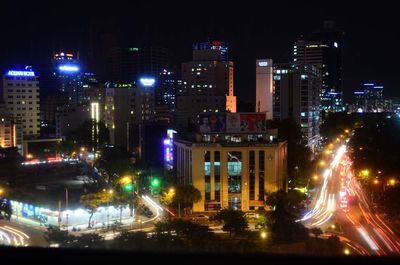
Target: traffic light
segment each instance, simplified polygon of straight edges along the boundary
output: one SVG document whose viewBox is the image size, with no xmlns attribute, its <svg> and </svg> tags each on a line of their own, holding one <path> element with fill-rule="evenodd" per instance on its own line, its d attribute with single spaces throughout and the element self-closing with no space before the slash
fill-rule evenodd
<svg viewBox="0 0 400 265">
<path fill-rule="evenodd" d="M 156 188 L 160 187 L 160 180 L 157 178 L 153 178 L 151 182 L 151 186 L 154 188 Z"/>
<path fill-rule="evenodd" d="M 123 186 L 124 191 L 129 192 L 131 192 L 133 189 L 133 185 L 134 184 L 130 183 L 128 184 L 127 184 Z"/>
</svg>

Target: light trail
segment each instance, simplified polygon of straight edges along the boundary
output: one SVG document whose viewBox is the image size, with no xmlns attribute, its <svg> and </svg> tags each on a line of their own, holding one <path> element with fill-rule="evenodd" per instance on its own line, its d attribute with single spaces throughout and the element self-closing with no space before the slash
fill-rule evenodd
<svg viewBox="0 0 400 265">
<path fill-rule="evenodd" d="M 363 238 L 367 243 L 372 250 L 378 251 L 379 249 L 377 245 L 369 236 L 365 231 L 364 228 L 360 227 L 359 227 L 355 229 L 357 229 L 357 230 Z"/>
</svg>

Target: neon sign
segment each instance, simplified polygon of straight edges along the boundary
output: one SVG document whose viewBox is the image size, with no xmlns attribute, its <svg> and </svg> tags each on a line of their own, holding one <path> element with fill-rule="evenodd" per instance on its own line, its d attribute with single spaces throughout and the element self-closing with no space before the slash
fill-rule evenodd
<svg viewBox="0 0 400 265">
<path fill-rule="evenodd" d="M 148 86 L 153 86 L 155 82 L 155 79 L 153 78 L 140 78 L 140 82 L 143 86 L 150 87 Z"/>
<path fill-rule="evenodd" d="M 59 66 L 59 70 L 61 71 L 74 72 L 79 71 L 79 67 L 78 66 L 68 65 L 61 65 L 63 66 Z"/>
<path fill-rule="evenodd" d="M 10 76 L 35 76 L 35 75 L 33 71 L 19 71 L 12 70 L 8 71 L 7 75 Z"/>
<path fill-rule="evenodd" d="M 266 61 L 261 61 L 263 62 L 258 62 L 258 64 L 260 67 L 264 67 L 268 66 L 268 62 Z"/>
</svg>

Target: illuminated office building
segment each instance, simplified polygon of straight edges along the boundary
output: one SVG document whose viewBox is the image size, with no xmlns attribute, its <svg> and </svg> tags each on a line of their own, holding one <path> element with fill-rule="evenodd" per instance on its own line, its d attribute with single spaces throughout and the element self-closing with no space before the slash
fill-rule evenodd
<svg viewBox="0 0 400 265">
<path fill-rule="evenodd" d="M 257 59 L 256 62 L 256 108 L 255 112 L 265 112 L 268 120 L 273 120 L 273 67 L 271 59 Z"/>
<path fill-rule="evenodd" d="M 339 112 L 343 111 L 343 107 L 342 58 L 343 32 L 337 29 L 333 21 L 325 21 L 323 29 L 315 32 L 306 37 L 302 37 L 293 44 L 293 63 L 298 64 L 311 64 L 318 68 L 321 74 L 320 80 L 321 84 L 320 98 L 321 102 L 321 110 L 324 110 L 328 112 Z"/>
<path fill-rule="evenodd" d="M 383 94 L 384 87 L 380 85 L 377 85 L 373 83 L 364 83 L 362 91 L 354 91 L 354 97 L 353 102 L 352 111 L 357 112 L 382 112 L 391 111 L 391 105 L 388 101 L 384 99 Z"/>
<path fill-rule="evenodd" d="M 193 49 L 193 61 L 187 62 L 182 64 L 182 76 L 183 86 L 182 91 L 178 93 L 177 110 L 177 115 L 176 126 L 182 128 L 186 128 L 191 124 L 195 124 L 198 113 L 205 112 L 226 112 L 224 111 L 236 112 L 236 97 L 234 94 L 234 65 L 232 61 L 223 61 L 224 55 L 221 49 Z"/>
<path fill-rule="evenodd" d="M 304 139 L 303 140 L 304 144 L 310 147 L 313 152 L 318 148 L 320 141 L 319 127 L 320 125 L 320 102 L 319 93 L 321 85 L 320 81 L 319 70 L 315 67 L 311 65 L 276 64 L 274 67 L 274 112 L 273 110 L 274 119 L 281 120 L 289 118 L 295 120 L 301 127 Z"/>
<path fill-rule="evenodd" d="M 40 102 L 39 81 L 39 77 L 31 70 L 10 70 L 3 76 L 2 89 L 2 96 L 5 106 L 9 112 L 21 125 L 24 139 L 37 138 L 40 134 Z"/>
<path fill-rule="evenodd" d="M 68 104 L 74 106 L 82 104 L 83 96 L 82 71 L 79 59 L 79 54 L 64 52 L 53 53 L 53 66 L 54 70 L 53 74 L 55 79 L 55 83 L 59 92 L 67 96 Z"/>
<path fill-rule="evenodd" d="M 3 103 L 0 106 L 0 148 L 9 148 L 16 147 L 18 151 L 21 155 L 23 154 L 22 150 L 23 146 L 23 138 L 21 125 L 6 108 Z"/>
<path fill-rule="evenodd" d="M 201 200 L 193 205 L 193 212 L 214 211 L 225 208 L 238 209 L 243 211 L 263 209 L 265 205 L 266 193 L 282 190 L 287 190 L 287 142 L 278 142 L 276 130 L 267 130 L 265 113 L 212 113 L 201 113 L 195 137 L 184 139 L 174 139 L 174 156 L 178 183 L 191 184 L 201 192 Z M 165 145 L 169 146 L 169 140 L 166 140 Z"/>
</svg>

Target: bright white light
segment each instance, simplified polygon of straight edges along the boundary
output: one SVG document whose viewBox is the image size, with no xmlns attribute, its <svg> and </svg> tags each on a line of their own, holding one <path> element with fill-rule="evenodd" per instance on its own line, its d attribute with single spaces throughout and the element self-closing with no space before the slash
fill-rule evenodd
<svg viewBox="0 0 400 265">
<path fill-rule="evenodd" d="M 99 104 L 98 102 L 94 102 L 92 103 L 91 104 L 91 118 L 97 122 L 99 122 L 100 118 L 99 117 Z"/>
<path fill-rule="evenodd" d="M 368 236 L 363 228 L 359 227 L 357 229 L 358 231 L 364 239 L 368 244 L 372 250 L 378 250 L 378 248 L 374 241 L 372 241 L 372 239 Z"/>
<path fill-rule="evenodd" d="M 336 42 L 334 42 L 334 47 L 338 48 L 338 43 Z"/>
<path fill-rule="evenodd" d="M 266 61 L 261 61 L 263 62 L 258 62 L 258 64 L 260 67 L 264 67 L 268 66 L 268 62 Z"/>
<path fill-rule="evenodd" d="M 155 79 L 153 78 L 140 78 L 140 81 L 143 86 L 153 86 L 155 82 Z"/>
<path fill-rule="evenodd" d="M 61 65 L 63 66 L 59 66 L 59 69 L 60 71 L 75 72 L 79 71 L 79 67 L 70 65 Z"/>
</svg>

